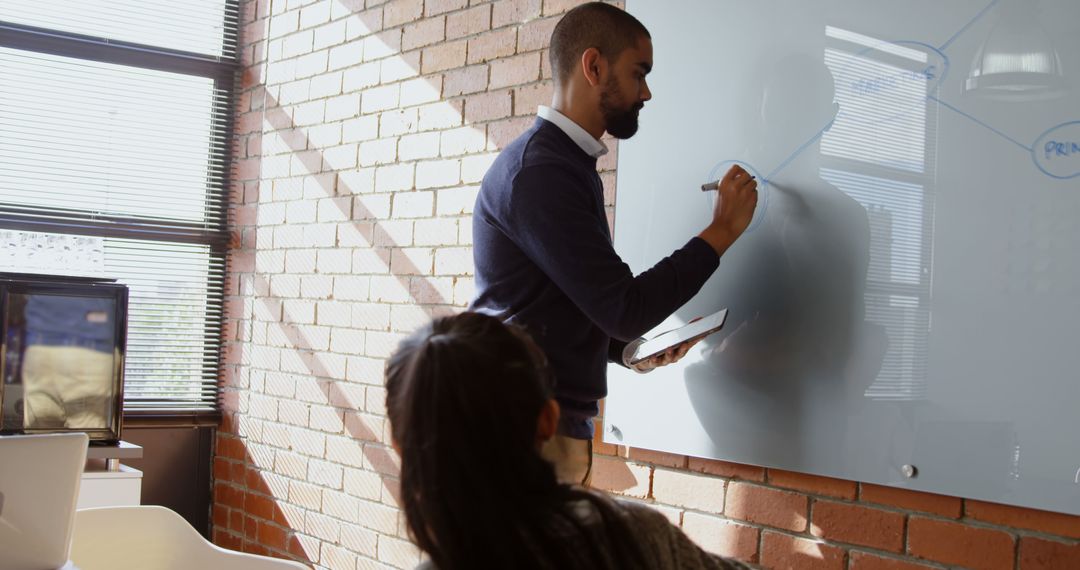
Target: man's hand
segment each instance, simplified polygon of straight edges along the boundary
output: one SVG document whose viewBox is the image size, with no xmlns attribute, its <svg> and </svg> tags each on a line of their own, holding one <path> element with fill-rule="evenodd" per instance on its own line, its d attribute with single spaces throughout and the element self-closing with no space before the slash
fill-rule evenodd
<svg viewBox="0 0 1080 570">
<path fill-rule="evenodd" d="M 679 344 L 662 353 L 635 363 L 631 365 L 631 368 L 640 373 L 648 372 L 658 367 L 664 366 L 675 363 L 684 357 L 690 349 L 704 338 L 704 336 L 699 336 Z"/>
<path fill-rule="evenodd" d="M 698 235 L 712 246 L 718 255 L 722 255 L 746 229 L 751 222 L 758 198 L 757 181 L 744 169 L 738 165 L 733 165 L 720 182 L 718 193 L 719 193 L 711 224 Z"/>
</svg>

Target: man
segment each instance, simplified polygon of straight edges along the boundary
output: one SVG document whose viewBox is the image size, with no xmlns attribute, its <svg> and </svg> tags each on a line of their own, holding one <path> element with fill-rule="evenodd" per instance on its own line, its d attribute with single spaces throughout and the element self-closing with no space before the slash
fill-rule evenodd
<svg viewBox="0 0 1080 570">
<path fill-rule="evenodd" d="M 623 353 L 629 343 L 658 324 L 696 294 L 718 265 L 719 257 L 749 225 L 757 201 L 755 180 L 736 166 L 722 179 L 713 222 L 681 248 L 636 278 L 614 251 L 603 205 L 603 190 L 596 168 L 596 159 L 608 150 L 600 140 L 605 131 L 620 139 L 630 138 L 638 128 L 638 113 L 651 96 L 645 78 L 653 66 L 650 34 L 640 22 L 619 8 L 600 3 L 588 3 L 569 11 L 555 27 L 550 42 L 550 57 L 555 84 L 552 107 L 541 107 L 536 124 L 502 151 L 483 180 L 474 213 L 474 257 L 478 293 L 471 308 L 526 327 L 546 353 L 556 382 L 556 397 L 562 410 L 557 437 L 542 450 L 545 457 L 554 463 L 561 481 L 587 484 L 591 473 L 591 444 L 599 400 L 606 395 L 606 360 L 630 365 Z M 688 343 L 634 367 L 641 372 L 679 360 L 693 343 Z"/>
</svg>

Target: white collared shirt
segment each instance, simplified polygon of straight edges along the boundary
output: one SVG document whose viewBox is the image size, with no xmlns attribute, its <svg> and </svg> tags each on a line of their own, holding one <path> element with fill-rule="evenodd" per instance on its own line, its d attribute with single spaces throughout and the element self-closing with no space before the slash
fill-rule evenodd
<svg viewBox="0 0 1080 570">
<path fill-rule="evenodd" d="M 579 125 L 558 111 L 549 107 L 541 105 L 538 109 L 538 116 L 554 124 L 574 141 L 585 153 L 594 158 L 602 156 L 608 152 L 607 146 L 602 142 L 594 138 Z"/>
</svg>

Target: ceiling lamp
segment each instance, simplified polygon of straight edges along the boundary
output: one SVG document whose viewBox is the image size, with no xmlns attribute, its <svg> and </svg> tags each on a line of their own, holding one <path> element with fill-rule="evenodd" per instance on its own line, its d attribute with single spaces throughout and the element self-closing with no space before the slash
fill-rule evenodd
<svg viewBox="0 0 1080 570">
<path fill-rule="evenodd" d="M 1044 100 L 1061 96 L 1067 90 L 1061 60 L 1047 32 L 1035 19 L 1033 3 L 1020 0 L 1007 1 L 1001 8 L 998 19 L 977 52 L 964 86 L 965 93 L 970 93 L 989 98 L 1013 101 Z"/>
</svg>

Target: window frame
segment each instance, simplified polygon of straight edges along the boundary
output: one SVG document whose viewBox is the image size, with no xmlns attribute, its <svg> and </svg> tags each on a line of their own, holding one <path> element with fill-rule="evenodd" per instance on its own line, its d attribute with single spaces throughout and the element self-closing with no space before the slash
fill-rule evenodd
<svg viewBox="0 0 1080 570">
<path fill-rule="evenodd" d="M 155 241 L 208 246 L 212 256 L 220 256 L 228 273 L 228 253 L 232 239 L 229 223 L 228 201 L 233 178 L 236 95 L 241 66 L 236 49 L 223 38 L 223 56 L 214 56 L 8 22 L 0 20 L 0 47 L 83 60 L 208 78 L 213 81 L 214 91 L 226 94 L 214 103 L 223 118 L 221 147 L 210 144 L 206 152 L 220 163 L 219 192 L 220 207 L 202 222 L 101 215 L 72 209 L 50 209 L 51 216 L 42 216 L 40 208 L 29 208 L 0 201 L 0 229 Z M 208 349 L 216 351 L 217 392 L 213 411 L 175 410 L 156 410 L 124 411 L 123 424 L 159 427 L 216 425 L 221 420 L 220 399 L 224 314 L 217 317 L 217 334 L 206 340 Z M 223 0 L 225 4 L 225 26 L 230 25 L 229 14 L 238 14 L 237 0 Z M 224 302 L 224 280 L 221 289 L 212 293 L 217 301 Z M 233 31 L 238 38 L 239 29 Z"/>
</svg>

